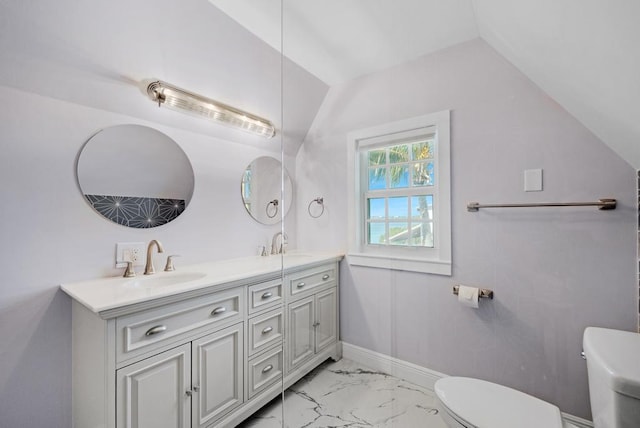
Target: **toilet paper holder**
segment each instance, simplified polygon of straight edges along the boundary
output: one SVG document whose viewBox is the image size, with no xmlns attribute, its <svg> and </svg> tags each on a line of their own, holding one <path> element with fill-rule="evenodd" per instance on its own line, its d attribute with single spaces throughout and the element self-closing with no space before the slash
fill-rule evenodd
<svg viewBox="0 0 640 428">
<path fill-rule="evenodd" d="M 478 297 L 480 298 L 484 298 L 493 299 L 494 295 L 494 294 L 493 290 L 481 288 L 479 290 Z M 459 285 L 454 285 L 453 288 L 453 294 L 458 296 L 459 292 Z"/>
</svg>

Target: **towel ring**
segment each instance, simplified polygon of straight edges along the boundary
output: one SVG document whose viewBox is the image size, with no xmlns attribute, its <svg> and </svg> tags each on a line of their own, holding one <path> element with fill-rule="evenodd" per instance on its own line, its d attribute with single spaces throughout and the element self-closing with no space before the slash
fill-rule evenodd
<svg viewBox="0 0 640 428">
<path fill-rule="evenodd" d="M 274 199 L 267 204 L 266 209 L 266 214 L 268 218 L 273 218 L 277 215 L 278 211 L 278 207 L 279 203 L 277 199 Z M 273 212 L 272 216 L 269 212 L 269 209 L 272 204 L 274 208 L 273 211 Z"/>
<path fill-rule="evenodd" d="M 314 199 L 309 203 L 308 207 L 308 211 L 309 215 L 313 218 L 318 218 L 322 216 L 324 212 L 325 208 L 324 204 L 323 197 L 319 197 Z M 312 214 L 311 209 L 311 207 L 314 202 L 319 205 L 320 205 L 322 209 L 320 213 L 317 216 Z"/>
</svg>

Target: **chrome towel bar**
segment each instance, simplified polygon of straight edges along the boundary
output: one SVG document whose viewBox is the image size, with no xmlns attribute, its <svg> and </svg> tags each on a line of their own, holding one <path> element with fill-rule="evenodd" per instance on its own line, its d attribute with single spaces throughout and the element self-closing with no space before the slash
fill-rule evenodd
<svg viewBox="0 0 640 428">
<path fill-rule="evenodd" d="M 481 204 L 477 202 L 472 202 L 467 205 L 467 210 L 470 212 L 476 212 L 481 208 L 510 208 L 533 207 L 572 207 L 595 206 L 602 210 L 615 210 L 617 203 L 616 199 L 604 198 L 596 202 L 578 202 L 556 203 L 534 203 L 512 204 Z"/>
<path fill-rule="evenodd" d="M 480 298 L 484 298 L 493 299 L 494 295 L 494 294 L 493 290 L 480 288 L 478 297 Z M 459 285 L 454 285 L 453 288 L 453 294 L 458 296 L 459 292 Z"/>
</svg>

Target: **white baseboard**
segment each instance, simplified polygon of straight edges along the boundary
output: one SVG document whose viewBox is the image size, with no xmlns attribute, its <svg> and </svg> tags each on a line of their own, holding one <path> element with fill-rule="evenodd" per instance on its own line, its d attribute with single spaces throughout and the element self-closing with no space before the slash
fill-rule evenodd
<svg viewBox="0 0 640 428">
<path fill-rule="evenodd" d="M 343 342 L 343 357 L 350 360 L 360 363 L 371 368 L 407 381 L 432 391 L 437 380 L 448 375 L 446 375 L 420 366 L 392 357 Z"/>
<path fill-rule="evenodd" d="M 593 422 L 562 412 L 562 416 L 564 420 L 564 421 L 569 423 L 577 428 L 592 428 L 594 427 Z M 569 427 L 566 428 L 570 428 L 570 425 Z"/>
<path fill-rule="evenodd" d="M 373 369 L 396 377 L 402 379 L 429 390 L 433 391 L 435 382 L 439 379 L 448 376 L 448 375 L 399 359 L 350 344 L 343 341 L 343 357 Z M 563 420 L 572 424 L 577 428 L 593 428 L 593 423 L 584 419 L 568 414 L 562 413 Z"/>
</svg>

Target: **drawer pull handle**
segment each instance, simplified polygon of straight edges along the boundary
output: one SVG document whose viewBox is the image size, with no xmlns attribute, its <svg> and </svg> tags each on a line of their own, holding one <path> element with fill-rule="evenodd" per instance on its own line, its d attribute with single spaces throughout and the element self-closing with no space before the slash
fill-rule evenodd
<svg viewBox="0 0 640 428">
<path fill-rule="evenodd" d="M 226 312 L 226 308 L 224 307 L 216 307 L 211 313 L 211 315 L 215 316 L 216 315 L 222 314 L 222 313 Z"/>
<path fill-rule="evenodd" d="M 159 325 L 151 328 L 144 334 L 147 336 L 152 336 L 166 331 L 167 329 L 168 328 L 164 325 Z"/>
<path fill-rule="evenodd" d="M 273 296 L 273 293 L 271 292 L 265 292 L 262 296 L 261 298 L 263 299 L 267 299 Z"/>
<path fill-rule="evenodd" d="M 302 288 L 306 285 L 305 282 L 301 282 L 297 284 L 297 288 Z"/>
<path fill-rule="evenodd" d="M 330 277 L 330 275 L 328 274 L 326 274 L 322 276 L 322 280 L 325 281 L 329 279 Z"/>
<path fill-rule="evenodd" d="M 271 332 L 272 330 L 273 332 L 273 327 L 269 326 L 267 327 L 262 330 L 262 334 L 267 334 Z"/>
<path fill-rule="evenodd" d="M 262 369 L 262 373 L 267 373 L 273 369 L 273 366 L 272 365 L 268 365 Z"/>
</svg>

